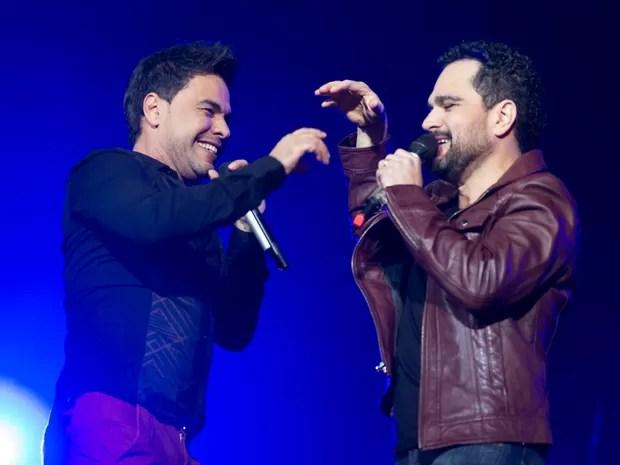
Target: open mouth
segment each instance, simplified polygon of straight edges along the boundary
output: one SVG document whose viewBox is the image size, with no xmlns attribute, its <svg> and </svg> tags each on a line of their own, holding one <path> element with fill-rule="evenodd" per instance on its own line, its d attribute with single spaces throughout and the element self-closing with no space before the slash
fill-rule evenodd
<svg viewBox="0 0 620 465">
<path fill-rule="evenodd" d="M 442 156 L 448 149 L 449 145 L 447 145 L 451 142 L 451 138 L 448 134 L 442 133 L 434 133 L 433 136 L 435 137 L 437 144 L 437 154 L 438 156 Z"/>
<path fill-rule="evenodd" d="M 198 141 L 197 144 L 204 149 L 210 152 L 215 156 L 217 156 L 219 148 L 219 147 L 213 144 L 206 142 L 202 141 Z"/>
</svg>

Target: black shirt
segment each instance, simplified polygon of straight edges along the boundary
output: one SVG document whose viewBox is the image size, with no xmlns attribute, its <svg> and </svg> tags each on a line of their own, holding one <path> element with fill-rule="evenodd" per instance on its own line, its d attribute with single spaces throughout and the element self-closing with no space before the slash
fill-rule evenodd
<svg viewBox="0 0 620 465">
<path fill-rule="evenodd" d="M 395 355 L 395 371 L 392 383 L 395 419 L 397 432 L 396 451 L 396 457 L 407 456 L 407 451 L 418 448 L 418 433 L 419 391 L 421 371 L 421 346 L 423 314 L 426 292 L 426 273 L 411 260 L 401 277 L 403 283 L 402 312 L 398 320 Z M 443 208 L 444 215 L 449 216 L 458 211 L 458 205 L 456 197 Z"/>
<path fill-rule="evenodd" d="M 252 335 L 267 273 L 262 251 L 253 236 L 233 228 L 226 253 L 215 231 L 217 227 L 229 224 L 254 207 L 286 178 L 283 166 L 272 157 L 262 158 L 227 177 L 205 184 L 185 185 L 169 167 L 146 155 L 121 149 L 96 151 L 73 168 L 69 178 L 64 218 L 64 239 L 67 336 L 65 346 L 65 363 L 57 387 L 58 398 L 65 402 L 85 392 L 98 391 L 144 406 L 163 422 L 197 429 L 201 422 L 204 392 L 213 341 L 234 348 L 243 345 Z"/>
<path fill-rule="evenodd" d="M 397 428 L 397 439 L 396 452 L 398 456 L 405 454 L 408 450 L 417 448 L 418 440 L 418 407 L 420 376 L 421 350 L 421 332 L 425 297 L 426 275 L 415 263 L 411 263 L 408 273 L 404 276 L 407 291 L 404 297 L 402 313 L 398 323 L 395 362 L 395 373 L 393 381 L 394 397 L 394 412 Z"/>
</svg>

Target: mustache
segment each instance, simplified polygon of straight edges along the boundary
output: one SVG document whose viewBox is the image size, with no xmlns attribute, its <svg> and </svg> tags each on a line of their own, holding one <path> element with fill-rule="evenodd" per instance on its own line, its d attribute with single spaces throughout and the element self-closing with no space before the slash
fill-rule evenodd
<svg viewBox="0 0 620 465">
<path fill-rule="evenodd" d="M 446 138 L 451 139 L 451 133 L 446 131 L 432 131 L 431 134 L 436 138 Z"/>
</svg>

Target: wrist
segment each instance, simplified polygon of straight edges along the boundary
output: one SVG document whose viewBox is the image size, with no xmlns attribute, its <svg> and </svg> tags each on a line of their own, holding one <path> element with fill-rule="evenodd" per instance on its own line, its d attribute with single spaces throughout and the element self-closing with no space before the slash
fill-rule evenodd
<svg viewBox="0 0 620 465">
<path fill-rule="evenodd" d="M 387 137 L 387 118 L 383 117 L 381 122 L 374 122 L 364 126 L 358 126 L 357 131 L 357 136 L 356 147 L 361 148 L 368 147 L 380 144 Z"/>
</svg>

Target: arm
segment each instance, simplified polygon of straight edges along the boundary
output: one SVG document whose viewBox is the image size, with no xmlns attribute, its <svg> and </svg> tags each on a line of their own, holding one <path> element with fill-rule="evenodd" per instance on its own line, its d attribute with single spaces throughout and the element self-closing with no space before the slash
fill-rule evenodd
<svg viewBox="0 0 620 465">
<path fill-rule="evenodd" d="M 159 192 L 151 184 L 151 180 L 147 178 L 141 163 L 126 152 L 119 150 L 97 153 L 79 164 L 71 173 L 68 189 L 70 213 L 108 232 L 137 242 L 152 243 L 189 235 L 233 222 L 250 210 L 257 207 L 265 197 L 282 183 L 286 175 L 291 173 L 303 155 L 313 152 L 319 161 L 325 164 L 329 163 L 329 152 L 323 141 L 326 133 L 312 128 L 301 128 L 281 138 L 268 157 L 263 157 L 223 179 L 217 179 L 207 185 L 198 185 Z"/>
<path fill-rule="evenodd" d="M 281 184 L 285 177 L 283 165 L 271 157 L 262 158 L 224 179 L 214 181 L 206 185 L 198 185 L 162 191 L 155 189 L 147 177 L 141 164 L 129 155 L 119 151 L 96 154 L 77 166 L 70 175 L 68 190 L 70 212 L 88 223 L 92 223 L 110 233 L 141 243 L 152 243 L 190 235 L 232 222 L 259 204 L 264 197 Z"/>
<path fill-rule="evenodd" d="M 417 263 L 455 300 L 472 312 L 483 313 L 491 309 L 510 305 L 570 273 L 576 254 L 577 218 L 573 202 L 561 183 L 549 174 L 532 179 L 520 190 L 514 193 L 488 218 L 491 222 L 477 238 L 469 239 L 446 219 L 418 185 L 397 185 L 386 188 L 389 212 Z"/>
<path fill-rule="evenodd" d="M 346 137 L 339 146 L 339 151 L 344 173 L 349 182 L 348 206 L 351 214 L 361 209 L 364 203 L 369 196 L 378 189 L 378 185 L 376 177 L 377 163 L 386 156 L 386 142 L 385 138 L 376 145 L 360 148 L 354 146 L 356 136 L 352 134 Z"/>
<path fill-rule="evenodd" d="M 315 90 L 315 95 L 326 98 L 320 105 L 324 108 L 335 107 L 342 111 L 348 120 L 357 126 L 356 133 L 346 137 L 340 145 L 339 149 L 345 175 L 349 181 L 349 209 L 352 214 L 361 209 L 368 196 L 377 190 L 378 186 L 375 174 L 377 169 L 377 163 L 385 156 L 387 136 L 387 118 L 384 106 L 377 94 L 364 82 L 348 80 L 327 82 Z"/>
</svg>

